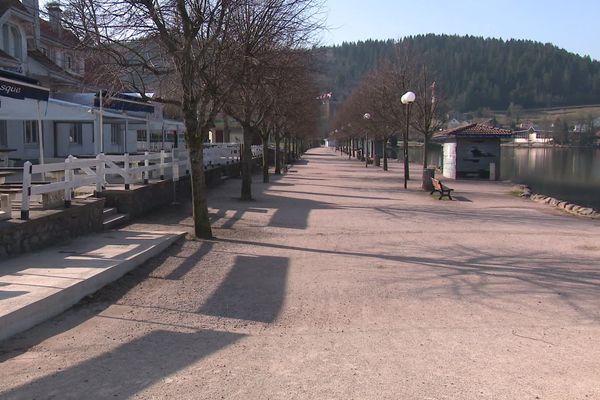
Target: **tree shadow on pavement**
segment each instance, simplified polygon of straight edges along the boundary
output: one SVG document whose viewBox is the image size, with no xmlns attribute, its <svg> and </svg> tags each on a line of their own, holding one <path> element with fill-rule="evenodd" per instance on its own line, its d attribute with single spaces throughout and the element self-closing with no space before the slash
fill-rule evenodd
<svg viewBox="0 0 600 400">
<path fill-rule="evenodd" d="M 129 398 L 166 377 L 236 342 L 246 335 L 241 334 L 209 330 L 200 330 L 190 333 L 161 330 L 156 330 L 79 364 L 35 380 L 0 395 L 4 399 L 33 399 L 37 398 L 80 399 Z"/>
<path fill-rule="evenodd" d="M 554 295 L 557 301 L 577 312 L 583 318 L 600 321 L 600 270 L 590 258 L 558 257 L 540 252 L 530 252 L 522 254 L 499 255 L 476 248 L 464 247 L 430 248 L 426 256 L 421 257 L 299 247 L 277 244 L 231 239 L 220 239 L 227 242 L 295 251 L 316 253 L 344 257 L 356 257 L 393 262 L 404 268 L 411 265 L 429 268 L 417 271 L 428 273 L 421 274 L 417 273 L 399 278 L 405 281 L 422 281 L 419 296 L 426 296 L 429 291 L 432 298 L 443 296 L 476 302 L 491 308 L 495 307 L 488 299 L 502 299 L 507 302 L 517 302 L 524 299 L 518 295 L 530 296 L 535 294 Z M 427 281 L 437 281 L 435 285 L 427 285 Z"/>
<path fill-rule="evenodd" d="M 232 268 L 216 290 L 197 312 L 207 315 L 268 323 L 276 319 L 283 305 L 287 282 L 289 263 L 289 258 L 268 256 L 237 256 Z"/>
<path fill-rule="evenodd" d="M 70 309 L 61 314 L 26 331 L 16 335 L 0 343 L 0 363 L 22 354 L 32 347 L 51 337 L 67 331 L 96 316 L 113 304 L 117 303 L 132 289 L 150 276 L 156 274 L 156 270 L 164 264 L 166 260 L 184 251 L 185 241 L 178 241 L 162 253 L 129 272 L 119 279 L 106 286 L 91 296 L 86 297 Z M 194 253 L 190 254 L 189 258 L 199 261 L 201 257 L 207 253 L 206 247 L 202 247 Z M 171 272 L 175 276 L 181 276 L 191 268 L 186 264 Z"/>
</svg>

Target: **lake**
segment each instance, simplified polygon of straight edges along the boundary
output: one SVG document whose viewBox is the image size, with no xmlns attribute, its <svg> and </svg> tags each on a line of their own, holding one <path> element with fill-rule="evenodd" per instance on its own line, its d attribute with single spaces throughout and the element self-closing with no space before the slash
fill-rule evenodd
<svg viewBox="0 0 600 400">
<path fill-rule="evenodd" d="M 600 211 L 600 149 L 576 148 L 524 148 L 502 147 L 501 179 L 524 184 L 531 186 L 534 193 L 539 193 L 577 204 L 594 208 Z M 442 165 L 442 147 L 433 145 L 431 149 L 430 164 Z M 413 162 L 422 162 L 422 148 L 411 148 L 409 158 Z"/>
</svg>

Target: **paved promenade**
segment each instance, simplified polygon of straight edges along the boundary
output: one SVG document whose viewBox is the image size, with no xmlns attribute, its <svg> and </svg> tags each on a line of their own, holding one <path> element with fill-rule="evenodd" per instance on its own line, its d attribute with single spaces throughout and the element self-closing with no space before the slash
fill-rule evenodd
<svg viewBox="0 0 600 400">
<path fill-rule="evenodd" d="M 284 176 L 267 185 L 255 183 L 255 202 L 245 203 L 236 200 L 240 182 L 232 179 L 210 193 L 215 241 L 182 241 L 60 316 L 0 344 L 0 399 L 163 399 L 600 399 L 600 221 L 566 215 L 555 209 L 509 195 L 509 184 L 482 182 L 452 182 L 457 201 L 439 201 L 420 190 L 417 176 L 402 190 L 401 165 L 392 161 L 389 173 L 339 156 L 327 149 L 313 149 Z M 127 227 L 132 230 L 190 231 L 189 206 L 183 204 Z"/>
</svg>

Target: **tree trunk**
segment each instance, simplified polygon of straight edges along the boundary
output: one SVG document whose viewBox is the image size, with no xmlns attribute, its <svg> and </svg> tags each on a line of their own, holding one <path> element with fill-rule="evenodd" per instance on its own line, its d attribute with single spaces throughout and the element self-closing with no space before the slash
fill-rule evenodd
<svg viewBox="0 0 600 400">
<path fill-rule="evenodd" d="M 277 136 L 276 134 L 275 141 L 275 174 L 277 175 L 281 175 L 281 159 L 280 161 L 281 156 L 280 151 L 281 139 L 278 134 Z"/>
<path fill-rule="evenodd" d="M 383 169 L 384 171 L 388 171 L 388 166 L 387 147 L 387 138 L 384 138 L 383 143 Z"/>
<path fill-rule="evenodd" d="M 252 200 L 252 191 L 251 187 L 252 183 L 252 166 L 254 161 L 252 157 L 252 145 L 254 129 L 248 124 L 243 124 L 243 148 L 241 168 L 242 172 L 241 200 L 246 201 Z"/>
<path fill-rule="evenodd" d="M 207 202 L 205 176 L 203 156 L 203 136 L 208 134 L 208 124 L 199 131 L 198 121 L 196 115 L 194 106 L 189 106 L 184 109 L 184 113 L 186 129 L 186 140 L 188 144 L 190 158 L 192 199 L 194 227 L 194 233 L 197 238 L 208 239 L 213 237 L 210 223 Z"/>
<path fill-rule="evenodd" d="M 428 150 L 429 144 L 429 134 L 425 134 L 424 137 L 424 141 L 423 160 L 423 168 L 426 169 L 427 169 L 428 165 L 428 161 L 429 149 Z"/>
<path fill-rule="evenodd" d="M 268 183 L 269 181 L 269 162 L 268 158 L 269 154 L 268 149 L 268 139 L 269 135 L 267 133 L 266 137 L 263 135 L 261 135 L 263 152 L 262 163 L 263 183 Z"/>
</svg>

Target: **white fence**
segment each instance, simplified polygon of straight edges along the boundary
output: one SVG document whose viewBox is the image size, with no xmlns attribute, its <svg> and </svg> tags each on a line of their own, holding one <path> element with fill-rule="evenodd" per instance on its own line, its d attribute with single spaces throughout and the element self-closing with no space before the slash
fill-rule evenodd
<svg viewBox="0 0 600 400">
<path fill-rule="evenodd" d="M 107 185 L 107 176 L 121 176 L 126 190 L 130 189 L 130 184 L 141 183 L 147 184 L 151 178 L 165 179 L 167 176 L 175 181 L 184 174 L 189 174 L 190 168 L 190 158 L 187 149 L 173 149 L 169 151 L 161 151 L 157 153 L 146 152 L 138 155 L 125 154 L 121 155 L 110 155 L 98 154 L 96 158 L 80 159 L 70 156 L 63 162 L 40 165 L 34 165 L 29 162 L 24 163 L 21 214 L 21 219 L 29 219 L 30 201 L 32 195 L 56 194 L 63 191 L 65 206 L 70 206 L 75 189 L 85 186 L 95 186 L 97 192 L 101 192 Z M 240 162 L 240 144 L 206 144 L 204 150 L 204 168 L 209 169 Z M 32 178 L 33 174 L 52 175 L 57 182 L 41 184 L 32 184 Z M 262 153 L 262 146 L 253 146 L 253 157 L 259 157 Z"/>
</svg>

